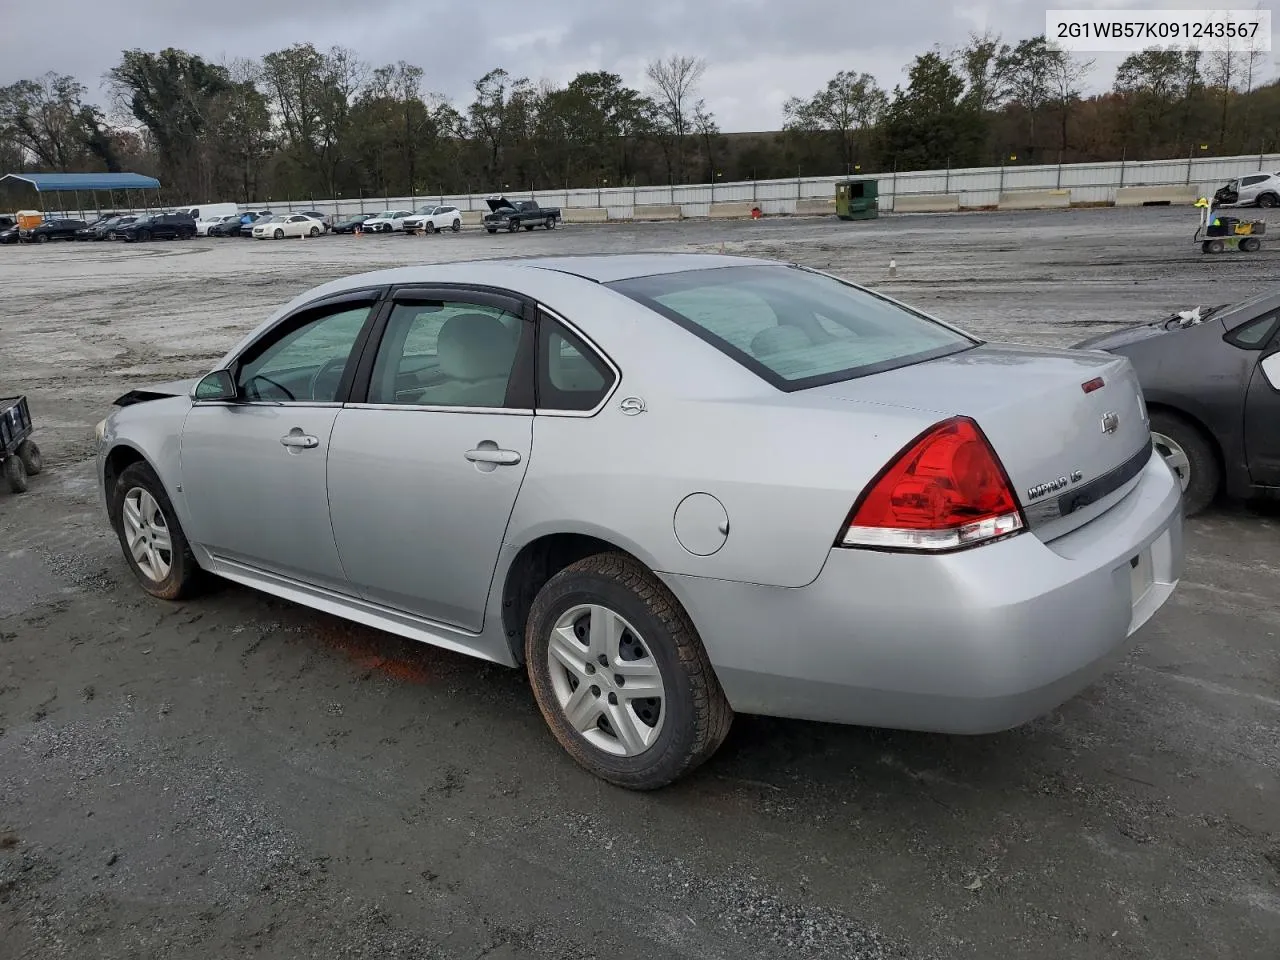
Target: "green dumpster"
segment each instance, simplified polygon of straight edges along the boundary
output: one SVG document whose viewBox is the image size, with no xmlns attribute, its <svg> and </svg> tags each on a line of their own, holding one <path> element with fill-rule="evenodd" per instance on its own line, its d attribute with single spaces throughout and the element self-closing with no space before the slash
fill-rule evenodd
<svg viewBox="0 0 1280 960">
<path fill-rule="evenodd" d="M 878 179 L 856 179 L 836 183 L 836 213 L 841 220 L 865 220 L 878 218 Z"/>
</svg>

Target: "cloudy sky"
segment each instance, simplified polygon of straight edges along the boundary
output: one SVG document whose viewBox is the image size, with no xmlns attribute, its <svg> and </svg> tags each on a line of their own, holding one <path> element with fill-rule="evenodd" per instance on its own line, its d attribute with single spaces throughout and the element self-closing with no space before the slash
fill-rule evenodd
<svg viewBox="0 0 1280 960">
<path fill-rule="evenodd" d="M 336 44 L 351 47 L 374 66 L 403 59 L 424 67 L 426 89 L 446 94 L 461 106 L 469 102 L 473 80 L 499 65 L 514 75 L 563 83 L 582 70 L 608 69 L 641 89 L 645 61 L 674 53 L 701 56 L 708 64 L 700 90 L 725 131 L 776 129 L 781 123 L 783 102 L 791 95 L 809 96 L 841 68 L 873 73 L 888 90 L 903 80 L 904 65 L 937 42 L 946 50 L 961 44 L 969 33 L 991 29 L 1010 41 L 1044 32 L 1046 2 L 1008 0 L 684 0 L 294 0 L 3 0 L 3 33 L 0 37 L 0 85 L 54 70 L 73 73 L 89 88 L 91 99 L 106 102 L 101 78 L 126 48 L 179 47 L 215 60 L 257 56 L 306 40 L 323 49 Z M 1053 8 L 1203 8 L 1216 5 L 1203 0 L 1061 0 Z M 1091 87 L 1108 88 L 1119 56 L 1098 54 Z M 1256 0 L 1236 0 L 1224 6 L 1252 9 Z M 1277 0 L 1262 0 L 1278 23 Z"/>
</svg>

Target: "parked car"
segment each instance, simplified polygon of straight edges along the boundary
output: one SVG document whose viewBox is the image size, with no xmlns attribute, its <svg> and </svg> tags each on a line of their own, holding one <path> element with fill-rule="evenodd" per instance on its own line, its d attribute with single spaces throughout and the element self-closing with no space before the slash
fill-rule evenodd
<svg viewBox="0 0 1280 960">
<path fill-rule="evenodd" d="M 26 231 L 20 231 L 21 238 L 24 242 L 43 243 L 56 240 L 71 241 L 76 240 L 77 232 L 87 226 L 85 220 L 75 219 L 49 219 Z"/>
<path fill-rule="evenodd" d="M 332 228 L 332 232 L 336 234 L 344 234 L 353 233 L 365 223 L 374 217 L 374 214 L 361 214 L 356 216 L 348 218 L 335 222 Z"/>
<path fill-rule="evenodd" d="M 546 230 L 554 229 L 561 218 L 560 207 L 542 208 L 534 201 L 511 201 L 499 195 L 485 200 L 491 211 L 483 217 L 483 225 L 488 233 L 493 234 L 501 227 L 513 232 L 522 227 L 527 230 L 531 230 L 538 226 L 543 226 Z"/>
<path fill-rule="evenodd" d="M 0 230 L 5 230 L 16 225 L 16 218 L 6 215 L 0 215 Z"/>
<path fill-rule="evenodd" d="M 101 239 L 109 241 L 119 239 L 118 231 L 122 228 L 134 222 L 138 219 L 137 215 L 124 215 L 115 219 L 115 222 L 104 224 L 102 228 Z"/>
<path fill-rule="evenodd" d="M 96 234 L 96 229 L 106 221 L 110 217 L 103 217 L 90 221 L 86 221 L 86 225 L 76 231 L 75 239 L 78 241 L 89 241 L 97 239 Z"/>
<path fill-rule="evenodd" d="M 421 229 L 428 233 L 433 233 L 447 229 L 457 232 L 461 230 L 461 212 L 457 207 L 447 205 L 429 206 L 420 207 L 415 215 L 405 220 L 403 229 L 407 232 L 414 232 Z"/>
<path fill-rule="evenodd" d="M 1256 205 L 1260 207 L 1280 207 L 1280 173 L 1259 173 L 1231 180 L 1214 194 L 1215 204 Z"/>
<path fill-rule="evenodd" d="M 469 262 L 398 268 L 331 281 L 294 299 L 241 341 L 205 377 L 126 393 L 96 431 L 99 482 L 126 561 L 145 591 L 168 600 L 187 596 L 206 572 L 410 638 L 528 670 L 536 701 L 557 740 L 588 770 L 626 788 L 655 788 L 687 774 L 715 752 L 737 712 L 968 734 L 1009 729 L 1053 708 L 1089 683 L 1169 597 L 1181 573 L 1182 521 L 1179 484 L 1153 446 L 1130 361 L 1101 353 L 991 345 L 874 292 L 816 271 L 766 260 L 708 255 L 642 255 Z"/>
<path fill-rule="evenodd" d="M 211 237 L 236 237 L 240 236 L 242 228 L 245 224 L 251 225 L 260 215 L 256 212 L 236 216 L 232 216 L 220 223 L 209 227 L 207 235 Z"/>
<path fill-rule="evenodd" d="M 183 240 L 195 237 L 195 221 L 185 214 L 153 214 L 142 216 L 130 223 L 111 229 L 117 238 L 129 242 L 144 242 L 156 239 Z"/>
<path fill-rule="evenodd" d="M 252 234 L 255 239 L 274 239 L 316 237 L 324 232 L 323 225 L 318 221 L 303 214 L 291 214 L 259 219 L 253 225 Z"/>
<path fill-rule="evenodd" d="M 253 235 L 253 227 L 258 221 L 273 218 L 275 215 L 269 210 L 248 213 L 241 217 L 241 222 L 239 230 L 239 236 L 243 238 L 251 238 Z"/>
<path fill-rule="evenodd" d="M 1181 481 L 1186 514 L 1193 515 L 1205 509 L 1221 491 L 1236 499 L 1280 493 L 1280 292 L 1272 291 L 1239 303 L 1196 307 L 1150 323 L 1143 323 L 1090 338 L 1077 345 L 1080 349 L 1103 350 L 1126 357 L 1138 373 L 1149 410 L 1154 444 Z"/>
<path fill-rule="evenodd" d="M 20 231 L 17 225 L 14 224 L 6 227 L 0 227 L 0 244 L 16 244 L 20 242 Z"/>
<path fill-rule="evenodd" d="M 299 211 L 301 215 L 314 220 L 320 223 L 324 231 L 328 231 L 331 226 L 331 217 L 319 211 Z"/>
<path fill-rule="evenodd" d="M 217 215 L 196 221 L 196 230 L 197 236 L 207 236 L 211 235 L 210 231 L 217 227 L 230 221 L 234 221 L 239 222 L 240 214 L 224 214 L 222 215 Z"/>
<path fill-rule="evenodd" d="M 402 231 L 406 219 L 413 216 L 413 212 L 404 210 L 387 210 L 377 214 L 364 222 L 361 229 L 365 232 L 376 233 L 389 233 Z"/>
</svg>

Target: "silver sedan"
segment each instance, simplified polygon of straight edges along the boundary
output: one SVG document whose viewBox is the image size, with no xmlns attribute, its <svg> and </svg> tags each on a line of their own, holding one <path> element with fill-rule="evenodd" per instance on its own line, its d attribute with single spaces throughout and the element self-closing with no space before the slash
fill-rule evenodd
<svg viewBox="0 0 1280 960">
<path fill-rule="evenodd" d="M 767 260 L 695 255 L 637 255 L 479 262 L 393 269 L 333 281 L 297 297 L 231 350 L 207 377 L 127 393 L 98 428 L 100 487 L 128 563 L 148 593 L 176 601 L 211 574 L 375 627 L 527 671 L 535 698 L 556 740 L 587 769 L 615 784 L 642 789 L 667 785 L 709 758 L 727 734 L 734 711 L 951 733 L 1007 730 L 1056 707 L 1094 679 L 1173 592 L 1182 565 L 1180 486 L 1152 445 L 1143 397 L 1128 360 L 1115 355 L 991 345 L 877 293 L 812 270 Z"/>
</svg>

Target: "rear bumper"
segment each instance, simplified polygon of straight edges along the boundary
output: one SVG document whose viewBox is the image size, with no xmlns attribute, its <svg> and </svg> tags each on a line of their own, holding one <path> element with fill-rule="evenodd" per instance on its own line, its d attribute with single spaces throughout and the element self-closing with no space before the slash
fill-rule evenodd
<svg viewBox="0 0 1280 960">
<path fill-rule="evenodd" d="M 990 733 L 1015 727 L 1049 711 L 1080 691 L 1125 653 L 1136 632 L 1171 595 L 1182 569 L 1182 518 L 1179 486 L 1161 458 L 1153 453 L 1133 491 L 1103 516 L 1047 545 L 1029 532 L 1002 542 L 941 557 L 833 549 L 821 575 L 807 587 L 790 589 L 673 575 L 663 575 L 695 622 L 728 698 L 736 711 L 843 723 L 962 734 Z M 1129 561 L 1141 557 L 1136 574 Z"/>
</svg>

